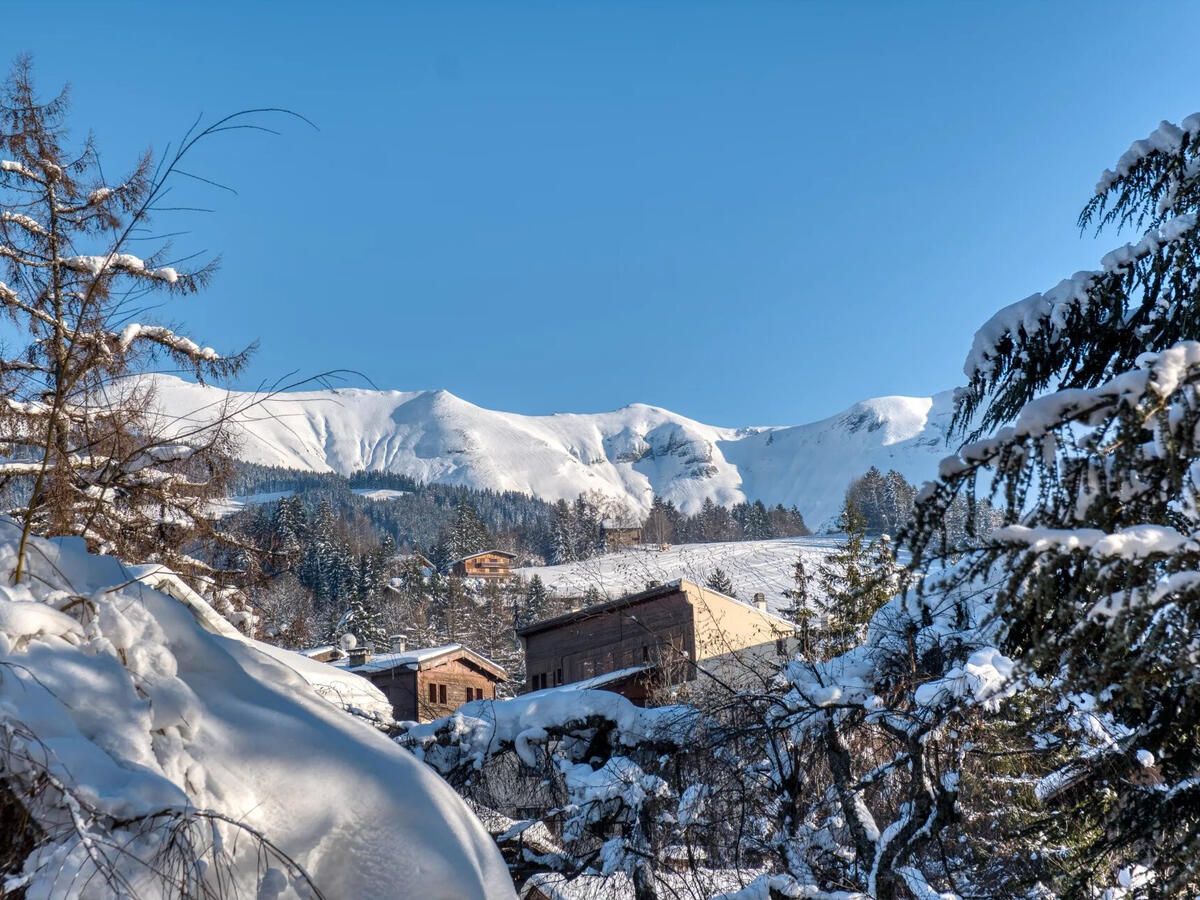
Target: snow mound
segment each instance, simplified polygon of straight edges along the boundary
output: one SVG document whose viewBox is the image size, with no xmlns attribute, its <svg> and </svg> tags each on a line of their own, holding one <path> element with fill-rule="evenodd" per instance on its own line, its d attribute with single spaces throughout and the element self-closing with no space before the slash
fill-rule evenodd
<svg viewBox="0 0 1200 900">
<path fill-rule="evenodd" d="M 264 898 L 393 896 L 402 883 L 408 895 L 435 898 L 513 897 L 504 862 L 483 828 L 445 782 L 376 730 L 321 698 L 308 681 L 326 675 L 317 662 L 243 638 L 198 597 L 169 595 L 144 583 L 153 580 L 169 589 L 161 569 L 125 567 L 115 559 L 89 555 L 77 539 L 33 540 L 28 550 L 29 578 L 19 585 L 0 584 L 0 760 L 8 783 L 48 836 L 26 861 L 23 882 L 29 899 L 113 897 L 115 877 L 126 886 L 122 895 L 146 897 L 205 894 L 223 877 L 221 894 Z M 168 840 L 200 822 L 207 860 L 176 867 L 173 887 L 161 880 Z M 11 520 L 0 518 L 0 571 L 12 571 L 19 531 Z M 269 840 L 276 849 L 266 853 L 254 833 Z"/>
<path fill-rule="evenodd" d="M 865 401 L 823 421 L 798 426 L 730 428 L 708 425 L 664 409 L 638 404 L 605 413 L 532 416 L 483 409 L 444 391 L 405 392 L 347 389 L 256 395 L 189 383 L 170 376 L 152 376 L 161 408 L 185 428 L 219 415 L 231 415 L 245 461 L 323 472 L 385 471 L 409 476 L 419 481 L 524 493 L 554 502 L 594 490 L 625 502 L 632 512 L 646 513 L 656 493 L 691 514 L 707 499 L 726 506 L 747 500 L 798 506 L 812 527 L 822 527 L 836 519 L 849 481 L 876 465 L 882 472 L 894 468 L 915 484 L 931 478 L 944 454 L 952 408 L 951 391 L 930 398 L 888 397 Z"/>
</svg>

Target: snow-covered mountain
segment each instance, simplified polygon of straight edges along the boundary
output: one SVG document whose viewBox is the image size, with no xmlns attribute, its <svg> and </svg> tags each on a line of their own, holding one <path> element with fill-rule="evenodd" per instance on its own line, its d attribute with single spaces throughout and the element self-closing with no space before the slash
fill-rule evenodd
<svg viewBox="0 0 1200 900">
<path fill-rule="evenodd" d="M 646 511 L 656 492 L 691 513 L 708 497 L 721 505 L 756 499 L 798 507 L 812 526 L 822 526 L 836 517 L 848 482 L 874 465 L 885 471 L 894 468 L 916 483 L 933 476 L 938 460 L 949 452 L 946 439 L 952 408 L 952 391 L 929 398 L 887 397 L 864 401 L 829 419 L 797 426 L 727 428 L 708 425 L 658 407 L 635 404 L 608 413 L 532 416 L 487 410 L 444 391 L 409 392 L 339 389 L 281 394 L 270 399 L 193 384 L 168 376 L 155 376 L 161 406 L 190 422 L 233 409 L 241 444 L 239 455 L 249 462 L 347 474 L 362 469 L 401 473 L 423 481 L 523 492 L 548 500 L 571 499 L 591 489 L 626 501 L 633 510 Z"/>
</svg>

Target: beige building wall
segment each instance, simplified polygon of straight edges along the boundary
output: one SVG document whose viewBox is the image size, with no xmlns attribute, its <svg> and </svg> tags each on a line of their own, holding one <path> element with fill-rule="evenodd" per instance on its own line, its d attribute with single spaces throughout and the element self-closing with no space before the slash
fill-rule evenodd
<svg viewBox="0 0 1200 900">
<path fill-rule="evenodd" d="M 693 611 L 696 663 L 702 671 L 736 687 L 744 688 L 773 673 L 781 662 L 797 651 L 798 645 L 792 623 L 685 580 L 682 585 Z"/>
</svg>

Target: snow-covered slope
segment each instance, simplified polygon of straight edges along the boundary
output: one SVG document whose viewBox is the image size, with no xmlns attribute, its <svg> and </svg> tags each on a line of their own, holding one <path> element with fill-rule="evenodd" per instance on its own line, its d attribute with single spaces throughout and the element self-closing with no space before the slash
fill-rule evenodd
<svg viewBox="0 0 1200 900">
<path fill-rule="evenodd" d="M 840 539 L 831 535 L 769 540 L 675 545 L 664 550 L 656 547 L 633 547 L 581 561 L 555 566 L 531 567 L 514 570 L 526 580 L 537 574 L 551 593 L 566 597 L 582 597 L 590 589 L 598 591 L 603 598 L 610 598 L 642 590 L 651 582 L 668 583 L 680 578 L 703 585 L 716 567 L 728 575 L 738 599 L 749 602 L 756 593 L 763 593 L 770 611 L 777 614 L 790 603 L 786 593 L 794 587 L 793 568 L 798 558 L 804 556 L 807 572 L 815 572 L 826 556 L 835 550 Z"/>
<path fill-rule="evenodd" d="M 163 409 L 192 421 L 236 409 L 242 457 L 250 462 L 348 474 L 359 469 L 398 472 L 424 481 L 524 492 L 547 500 L 571 499 L 590 489 L 625 500 L 632 509 L 645 512 L 656 492 L 691 513 L 707 498 L 726 506 L 746 499 L 797 506 L 811 524 L 821 526 L 835 518 L 848 482 L 874 465 L 885 471 L 893 467 L 915 482 L 929 478 L 945 454 L 952 395 L 949 391 L 931 398 L 889 397 L 865 401 L 821 422 L 788 427 L 725 428 L 707 425 L 661 408 L 635 404 L 607 413 L 530 416 L 483 409 L 444 391 L 408 392 L 343 389 L 283 394 L 270 399 L 188 383 L 168 376 L 155 376 Z"/>
<path fill-rule="evenodd" d="M 276 900 L 314 896 L 295 870 L 252 838 L 251 828 L 306 870 L 324 898 L 416 896 L 448 900 L 514 897 L 507 868 L 483 828 L 446 782 L 382 734 L 319 696 L 309 684 L 327 680 L 320 663 L 243 638 L 199 598 L 177 598 L 150 588 L 156 567 L 127 568 L 111 557 L 89 556 L 78 539 L 33 540 L 27 551 L 30 572 L 21 584 L 0 587 L 0 770 L 42 830 L 39 846 L 24 863 L 28 898 L 234 896 Z M 19 528 L 11 520 L 0 518 L 0 572 L 13 570 Z M 379 693 L 364 680 L 363 695 Z"/>
</svg>

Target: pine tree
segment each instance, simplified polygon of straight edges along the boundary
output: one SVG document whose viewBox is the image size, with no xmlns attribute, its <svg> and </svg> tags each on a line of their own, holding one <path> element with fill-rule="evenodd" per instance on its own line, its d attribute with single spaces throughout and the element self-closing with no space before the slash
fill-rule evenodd
<svg viewBox="0 0 1200 900">
<path fill-rule="evenodd" d="M 643 525 L 643 531 L 647 540 L 652 543 L 659 544 L 669 544 L 677 538 L 675 534 L 678 515 L 673 504 L 659 496 L 655 495 L 652 500 L 651 508 Z"/>
<path fill-rule="evenodd" d="M 1165 122 L 1147 139 L 1136 143 L 1102 179 L 1079 219 L 1082 226 L 1145 228 L 1142 238 L 1106 254 L 1097 270 L 1078 273 L 1050 290 L 1004 308 L 980 329 L 965 367 L 970 382 L 958 396 L 955 425 L 973 441 L 940 466 L 941 482 L 922 492 L 910 545 L 916 566 L 935 567 L 948 552 L 966 552 L 962 563 L 924 588 L 950 599 L 978 584 L 989 584 L 1000 649 L 1019 660 L 1036 683 L 1056 686 L 1063 698 L 1057 709 L 1064 733 L 1083 716 L 1089 728 L 1074 727 L 1075 758 L 1044 780 L 1043 803 L 1072 808 L 1076 853 L 1056 861 L 1067 891 L 1086 897 L 1145 866 L 1152 877 L 1142 893 L 1152 896 L 1194 896 L 1200 882 L 1200 675 L 1194 663 L 1200 624 L 1200 487 L 1195 476 L 1200 458 L 1200 317 L 1196 290 L 1200 260 L 1200 114 L 1177 125 Z M 985 538 L 974 529 L 977 483 L 990 484 L 1006 524 Z M 965 503 L 968 544 L 949 540 L 946 533 L 956 505 Z M 1076 713 L 1071 698 L 1084 698 L 1087 709 Z"/>
<path fill-rule="evenodd" d="M 719 540 L 718 533 L 719 524 L 717 520 L 716 506 L 710 497 L 705 497 L 699 515 L 699 541 L 704 542 L 711 542 Z"/>
<path fill-rule="evenodd" d="M 535 573 L 530 579 L 518 614 L 518 626 L 522 627 L 550 616 L 549 598 L 548 593 L 540 576 Z"/>
<path fill-rule="evenodd" d="M 272 538 L 268 546 L 282 557 L 275 562 L 279 568 L 287 568 L 297 560 L 302 548 L 302 536 L 306 527 L 303 503 L 297 494 L 287 498 L 282 498 L 275 504 L 271 524 Z"/>
<path fill-rule="evenodd" d="M 710 574 L 705 582 L 705 586 L 712 590 L 730 597 L 736 598 L 736 594 L 734 586 L 727 573 L 719 567 L 715 567 Z"/>
<path fill-rule="evenodd" d="M 457 559 L 489 549 L 494 543 L 494 539 L 472 505 L 461 500 L 456 507 L 453 521 L 450 530 L 450 539 L 453 555 Z"/>
<path fill-rule="evenodd" d="M 576 549 L 577 542 L 575 531 L 575 521 L 570 507 L 565 500 L 560 500 L 552 507 L 550 528 L 551 542 L 549 559 L 552 564 L 559 565 L 577 560 Z"/>
<path fill-rule="evenodd" d="M 793 576 L 794 586 L 788 593 L 788 603 L 780 612 L 798 624 L 797 634 L 802 658 L 812 659 L 815 648 L 814 621 L 818 612 L 818 603 L 814 593 L 814 576 L 810 574 L 804 561 L 804 553 L 800 552 L 793 567 Z"/>
<path fill-rule="evenodd" d="M 769 514 L 761 500 L 757 500 L 748 507 L 743 527 L 743 536 L 745 540 L 766 540 L 775 536 L 771 527 Z"/>
<path fill-rule="evenodd" d="M 817 575 L 820 588 L 821 640 L 824 652 L 829 655 L 842 653 L 861 642 L 867 625 L 875 611 L 896 593 L 898 570 L 889 542 L 883 537 L 869 542 L 867 535 L 867 522 L 851 498 L 847 498 L 839 522 L 839 528 L 846 536 L 835 551 L 824 558 Z"/>
</svg>

